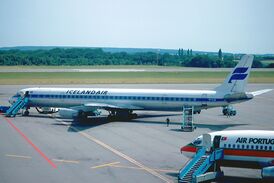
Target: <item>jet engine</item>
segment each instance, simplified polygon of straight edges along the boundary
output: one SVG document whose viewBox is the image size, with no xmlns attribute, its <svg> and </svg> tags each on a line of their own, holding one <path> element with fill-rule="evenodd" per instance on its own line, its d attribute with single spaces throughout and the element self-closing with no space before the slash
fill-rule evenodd
<svg viewBox="0 0 274 183">
<path fill-rule="evenodd" d="M 77 118 L 79 116 L 79 112 L 78 110 L 70 109 L 63 108 L 59 109 L 59 112 L 58 112 L 61 117 L 67 119 Z"/>
<path fill-rule="evenodd" d="M 274 166 L 269 166 L 271 167 L 267 167 L 263 168 L 261 173 L 262 177 L 263 178 L 270 179 L 274 179 Z"/>
</svg>

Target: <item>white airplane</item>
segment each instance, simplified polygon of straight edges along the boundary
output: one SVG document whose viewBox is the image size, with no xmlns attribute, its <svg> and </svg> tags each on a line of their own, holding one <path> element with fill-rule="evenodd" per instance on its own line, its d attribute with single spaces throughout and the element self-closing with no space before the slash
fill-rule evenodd
<svg viewBox="0 0 274 183">
<path fill-rule="evenodd" d="M 17 94 L 10 99 L 10 103 L 14 103 L 18 97 L 27 97 L 28 101 L 25 106 L 26 110 L 24 114 L 27 115 L 29 114 L 28 110 L 30 107 L 43 108 L 47 107 L 60 108 L 59 113 L 62 118 L 85 118 L 90 115 L 96 115 L 100 109 L 106 110 L 110 113 L 109 117 L 127 117 L 132 118 L 137 116 L 132 111 L 139 110 L 170 111 L 182 111 L 183 106 L 193 106 L 195 111 L 216 107 L 221 107 L 250 100 L 255 96 L 270 91 L 269 89 L 252 92 L 245 92 L 245 88 L 250 72 L 253 59 L 253 55 L 244 55 L 240 61 L 227 77 L 223 83 L 213 90 L 169 90 L 147 89 L 119 89 L 97 88 L 28 88 L 20 90 Z"/>
<path fill-rule="evenodd" d="M 235 130 L 233 131 L 220 131 L 209 133 L 211 137 L 211 144 L 213 144 L 213 140 L 216 136 L 217 142 L 214 143 L 217 147 L 214 148 L 222 148 L 224 151 L 224 156 L 220 163 L 220 166 L 236 167 L 249 168 L 262 169 L 261 174 L 263 178 L 274 178 L 274 131 L 254 130 Z M 198 136 L 194 141 L 187 145 L 181 148 L 181 153 L 190 158 L 194 157 L 197 150 L 202 147 L 203 141 L 203 136 Z"/>
</svg>

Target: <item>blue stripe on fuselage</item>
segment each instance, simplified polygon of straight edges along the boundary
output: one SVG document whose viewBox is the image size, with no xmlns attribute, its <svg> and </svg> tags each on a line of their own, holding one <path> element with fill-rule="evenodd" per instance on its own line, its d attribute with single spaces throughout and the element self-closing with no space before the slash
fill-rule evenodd
<svg viewBox="0 0 274 183">
<path fill-rule="evenodd" d="M 222 102 L 226 100 L 222 98 L 192 98 L 172 97 L 160 97 L 140 96 L 111 96 L 91 95 L 45 95 L 39 94 L 41 95 L 36 94 L 32 94 L 28 96 L 31 98 L 35 98 L 52 99 L 95 99 L 114 100 L 131 100 L 150 101 L 169 101 L 176 102 L 180 101 L 189 102 Z"/>
</svg>

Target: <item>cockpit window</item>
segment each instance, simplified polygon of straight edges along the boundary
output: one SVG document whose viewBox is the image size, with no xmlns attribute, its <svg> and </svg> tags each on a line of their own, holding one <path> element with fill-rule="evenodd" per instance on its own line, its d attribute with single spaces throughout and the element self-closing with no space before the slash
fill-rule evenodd
<svg viewBox="0 0 274 183">
<path fill-rule="evenodd" d="M 193 141 L 193 144 L 196 145 L 201 145 L 202 143 L 202 139 L 203 138 L 199 137 Z"/>
</svg>

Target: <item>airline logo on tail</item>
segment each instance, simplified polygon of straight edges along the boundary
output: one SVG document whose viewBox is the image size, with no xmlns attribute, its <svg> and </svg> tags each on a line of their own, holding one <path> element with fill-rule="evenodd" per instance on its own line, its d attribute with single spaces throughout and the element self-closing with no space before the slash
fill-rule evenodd
<svg viewBox="0 0 274 183">
<path fill-rule="evenodd" d="M 248 69 L 248 67 L 240 67 L 236 68 L 233 72 L 231 77 L 230 78 L 228 83 L 230 83 L 234 80 L 244 80 L 247 76 L 249 74 L 245 74 Z"/>
</svg>

